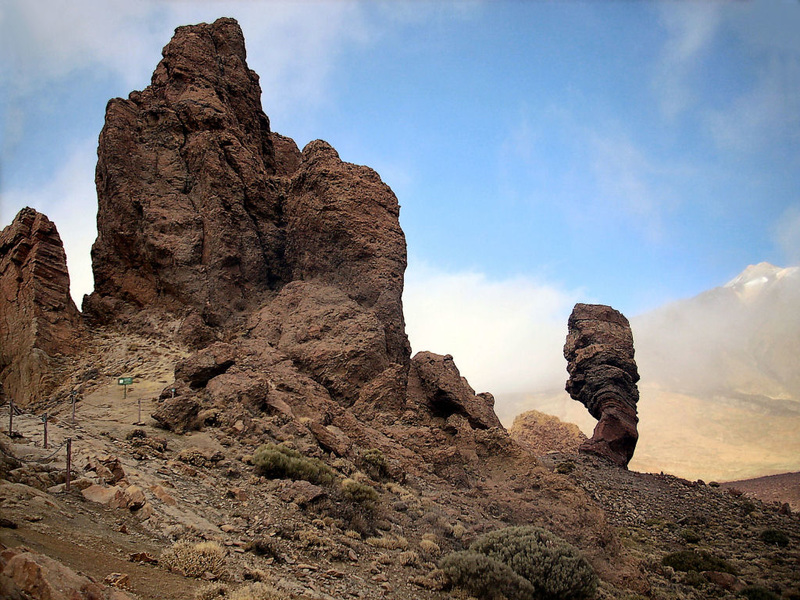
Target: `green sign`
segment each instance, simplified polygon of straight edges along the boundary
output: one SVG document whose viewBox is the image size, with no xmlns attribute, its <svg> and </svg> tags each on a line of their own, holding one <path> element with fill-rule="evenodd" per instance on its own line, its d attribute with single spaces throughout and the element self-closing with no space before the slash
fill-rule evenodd
<svg viewBox="0 0 800 600">
<path fill-rule="evenodd" d="M 131 377 L 120 377 L 118 380 L 118 385 L 129 385 L 133 384 L 133 378 Z"/>
</svg>

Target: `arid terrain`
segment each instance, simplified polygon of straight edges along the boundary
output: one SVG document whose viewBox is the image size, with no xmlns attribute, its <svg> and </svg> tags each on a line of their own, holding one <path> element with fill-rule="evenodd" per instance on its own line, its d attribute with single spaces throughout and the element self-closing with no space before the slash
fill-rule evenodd
<svg viewBox="0 0 800 600">
<path fill-rule="evenodd" d="M 109 101 L 97 149 L 98 235 L 92 253 L 95 288 L 78 310 L 71 298 L 65 253 L 55 222 L 27 207 L 0 234 L 0 395 L 5 403 L 0 438 L 0 597 L 12 600 L 307 600 L 476 598 L 480 600 L 800 598 L 800 518 L 782 495 L 763 501 L 717 483 L 627 470 L 637 444 L 638 373 L 630 323 L 609 306 L 577 304 L 570 318 L 566 343 L 570 393 L 600 423 L 590 439 L 549 415 L 522 414 L 510 430 L 501 426 L 491 392 L 476 393 L 449 355 L 410 351 L 401 304 L 407 249 L 396 196 L 373 169 L 343 162 L 332 146 L 318 139 L 299 149 L 292 139 L 273 132 L 260 103 L 259 77 L 247 67 L 244 35 L 235 19 L 178 27 L 146 89 Z"/>
</svg>

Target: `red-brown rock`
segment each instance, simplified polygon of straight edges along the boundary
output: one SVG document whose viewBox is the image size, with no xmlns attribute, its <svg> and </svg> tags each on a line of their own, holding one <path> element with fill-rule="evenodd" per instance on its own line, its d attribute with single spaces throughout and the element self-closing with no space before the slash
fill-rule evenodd
<svg viewBox="0 0 800 600">
<path fill-rule="evenodd" d="M 96 291 L 84 301 L 84 309 L 100 322 L 147 307 L 178 311 L 188 305 L 202 311 L 207 322 L 218 325 L 234 312 L 258 302 L 261 293 L 283 280 L 283 239 L 274 147 L 268 119 L 261 108 L 258 76 L 247 67 L 243 34 L 234 19 L 220 19 L 213 23 L 177 28 L 146 90 L 109 101 L 99 143 L 96 177 L 99 204 L 98 236 L 92 251 Z"/>
<path fill-rule="evenodd" d="M 29 207 L 19 212 L 12 223 L 0 233 L 0 378 L 6 395 L 19 404 L 24 405 L 47 394 L 56 383 L 52 378 L 53 360 L 54 356 L 73 354 L 79 349 L 83 326 L 81 317 L 70 295 L 70 285 L 63 245 L 55 225 L 44 215 Z"/>
<path fill-rule="evenodd" d="M 592 438 L 582 446 L 581 450 L 603 456 L 626 468 L 633 455 L 638 438 L 637 424 L 638 420 L 636 407 L 639 397 L 637 386 L 639 376 L 634 357 L 633 337 L 629 322 L 623 315 L 609 306 L 580 304 L 574 307 L 568 321 L 568 333 L 564 350 L 570 376 L 565 388 L 572 398 L 584 404 L 592 416 L 599 420 Z"/>
<path fill-rule="evenodd" d="M 410 346 L 406 337 L 402 307 L 403 278 L 406 266 L 406 243 L 399 221 L 399 204 L 393 192 L 372 169 L 341 161 L 336 151 L 325 142 L 316 139 L 303 149 L 301 166 L 292 181 L 286 208 L 287 234 L 286 258 L 294 279 L 316 279 L 338 286 L 360 305 L 373 311 L 384 328 L 388 357 L 392 362 L 407 365 L 410 355 Z"/>
<path fill-rule="evenodd" d="M 132 600 L 131 596 L 122 590 L 106 587 L 76 573 L 56 560 L 23 548 L 5 549 L 0 555 L 0 572 L 12 590 L 22 593 L 24 598 L 35 598 L 39 600 Z"/>
<path fill-rule="evenodd" d="M 461 377 L 451 355 L 442 356 L 431 352 L 420 352 L 413 357 L 411 370 L 409 374 L 409 385 L 410 395 L 416 390 L 422 390 L 426 405 L 432 416 L 446 419 L 455 414 L 465 417 L 472 428 L 483 429 L 502 426 L 494 411 L 494 398 L 489 392 L 476 395 L 465 378 Z"/>
</svg>

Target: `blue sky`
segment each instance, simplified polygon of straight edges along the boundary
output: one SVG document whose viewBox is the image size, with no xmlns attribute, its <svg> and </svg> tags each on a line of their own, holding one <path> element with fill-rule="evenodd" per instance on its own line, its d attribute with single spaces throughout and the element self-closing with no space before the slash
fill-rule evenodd
<svg viewBox="0 0 800 600">
<path fill-rule="evenodd" d="M 175 26 L 235 16 L 244 30 L 250 67 L 261 75 L 264 108 L 275 130 L 304 144 L 318 137 L 329 141 L 346 161 L 373 166 L 398 195 L 409 249 L 406 302 L 409 335 L 415 350 L 449 351 L 476 389 L 519 391 L 565 375 L 561 352 L 567 315 L 576 300 L 609 304 L 630 316 L 726 282 L 750 264 L 766 261 L 786 267 L 800 260 L 800 2 L 478 2 L 193 2 L 0 0 L 0 96 L 2 151 L 0 178 L 0 226 L 6 226 L 23 205 L 32 205 L 54 219 L 64 239 L 76 298 L 92 289 L 88 251 L 96 233 L 93 177 L 96 143 L 107 99 L 145 87 Z"/>
</svg>

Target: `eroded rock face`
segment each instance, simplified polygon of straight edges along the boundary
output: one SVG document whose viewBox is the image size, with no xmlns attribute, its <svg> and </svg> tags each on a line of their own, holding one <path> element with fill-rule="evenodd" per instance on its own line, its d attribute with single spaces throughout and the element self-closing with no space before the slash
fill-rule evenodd
<svg viewBox="0 0 800 600">
<path fill-rule="evenodd" d="M 50 381 L 53 356 L 73 354 L 79 347 L 83 325 L 81 317 L 70 295 L 66 258 L 61 239 L 55 226 L 46 216 L 29 207 L 21 210 L 12 223 L 0 233 L 0 342 L 0 380 L 8 397 L 23 405 L 48 393 L 55 382 Z"/>
<path fill-rule="evenodd" d="M 410 394 L 416 388 L 421 389 L 429 410 L 433 416 L 447 420 L 456 415 L 464 418 L 472 428 L 485 429 L 502 426 L 494 411 L 494 397 L 488 393 L 477 394 L 460 374 L 451 355 L 442 356 L 431 352 L 420 352 L 415 355 L 412 361 L 412 367 L 409 377 Z"/>
<path fill-rule="evenodd" d="M 189 306 L 201 309 L 206 320 L 215 325 L 256 301 L 264 291 L 284 280 L 284 237 L 276 165 L 292 161 L 276 161 L 268 119 L 261 108 L 258 76 L 247 67 L 243 34 L 235 20 L 221 18 L 213 24 L 179 27 L 168 45 L 147 89 L 109 101 L 99 142 L 96 181 L 99 202 L 98 235 L 92 253 L 96 290 L 84 302 L 85 311 L 102 323 L 145 307 L 177 310 Z"/>
<path fill-rule="evenodd" d="M 96 179 L 99 200 L 98 237 L 92 250 L 96 290 L 84 302 L 85 311 L 101 323 L 128 316 L 146 307 L 180 314 L 194 309 L 208 326 L 226 325 L 232 315 L 257 308 L 289 282 L 314 280 L 340 288 L 356 304 L 373 312 L 382 328 L 389 361 L 406 366 L 411 352 L 405 333 L 401 299 L 406 261 L 405 237 L 399 225 L 399 203 L 389 187 L 369 168 L 342 162 L 333 147 L 317 139 L 300 152 L 292 139 L 270 132 L 269 120 L 261 108 L 258 76 L 247 67 L 243 33 L 234 19 L 221 19 L 213 23 L 177 28 L 147 89 L 110 101 L 99 143 Z M 195 322 L 187 337 L 201 330 Z"/>
<path fill-rule="evenodd" d="M 564 355 L 568 363 L 567 369 L 570 376 L 566 384 L 566 390 L 572 398 L 584 404 L 592 416 L 599 420 L 592 438 L 581 446 L 581 450 L 601 455 L 626 468 L 633 455 L 638 438 L 637 424 L 638 420 L 636 407 L 639 397 L 637 386 L 639 376 L 634 357 L 633 338 L 629 322 L 623 315 L 609 306 L 582 304 L 578 303 L 574 308 L 568 320 L 568 333 L 564 350 Z"/>
<path fill-rule="evenodd" d="M 373 311 L 384 328 L 388 357 L 394 363 L 407 364 L 411 348 L 406 337 L 402 307 L 403 278 L 406 266 L 406 243 L 399 221 L 399 203 L 391 190 L 371 168 L 342 162 L 334 149 L 325 142 L 318 140 L 308 144 L 303 150 L 301 166 L 292 181 L 286 204 L 286 258 L 294 280 L 317 279 L 339 287 L 360 305 Z"/>
</svg>

